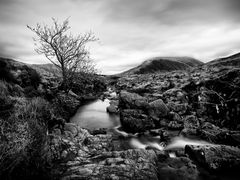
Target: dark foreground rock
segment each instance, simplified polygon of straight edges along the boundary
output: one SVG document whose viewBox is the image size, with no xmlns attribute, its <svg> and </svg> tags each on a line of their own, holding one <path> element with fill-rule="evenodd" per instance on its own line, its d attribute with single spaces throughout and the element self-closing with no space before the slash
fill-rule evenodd
<svg viewBox="0 0 240 180">
<path fill-rule="evenodd" d="M 185 157 L 180 157 L 170 158 L 168 155 L 164 155 L 162 154 L 158 156 L 158 178 L 162 180 L 194 180 L 198 179 L 199 174 L 198 170 L 196 166 L 189 158 Z"/>
<path fill-rule="evenodd" d="M 157 180 L 156 162 L 157 158 L 156 154 L 153 150 L 133 149 L 132 150 L 122 151 L 116 151 L 103 153 L 100 155 L 90 158 L 87 163 L 82 163 L 79 161 L 72 161 L 67 164 L 68 168 L 62 179 L 64 180 L 75 179 L 89 179 L 93 180 L 112 179 L 133 179 L 144 180 L 148 179 Z"/>
<path fill-rule="evenodd" d="M 119 97 L 119 107 L 123 109 L 145 109 L 150 105 L 147 103 L 147 99 L 135 93 L 130 93 L 125 91 L 121 91 Z"/>
<path fill-rule="evenodd" d="M 187 145 L 185 148 L 185 152 L 190 155 L 190 157 L 194 159 L 195 161 L 211 171 L 223 172 L 226 173 L 229 171 L 236 171 L 240 176 L 240 172 L 238 172 L 240 167 L 240 149 L 235 147 L 228 146 L 222 145 L 209 145 L 199 146 Z"/>
<path fill-rule="evenodd" d="M 134 133 L 141 132 L 151 129 L 153 129 L 155 126 L 153 120 L 145 114 L 142 110 L 132 109 L 125 109 L 120 112 L 120 116 L 121 124 L 124 130 L 128 132 Z"/>
</svg>

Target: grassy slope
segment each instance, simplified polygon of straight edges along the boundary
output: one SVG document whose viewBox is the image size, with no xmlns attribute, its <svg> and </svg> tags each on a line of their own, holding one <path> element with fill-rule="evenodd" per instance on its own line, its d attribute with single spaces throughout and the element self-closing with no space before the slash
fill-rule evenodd
<svg viewBox="0 0 240 180">
<path fill-rule="evenodd" d="M 121 74 L 121 75 L 128 74 L 138 74 L 153 73 L 159 71 L 167 71 L 182 70 L 186 70 L 192 67 L 197 66 L 203 64 L 202 62 L 193 58 L 185 57 L 157 57 L 145 61 L 141 64 L 140 65 L 122 73 Z"/>
</svg>

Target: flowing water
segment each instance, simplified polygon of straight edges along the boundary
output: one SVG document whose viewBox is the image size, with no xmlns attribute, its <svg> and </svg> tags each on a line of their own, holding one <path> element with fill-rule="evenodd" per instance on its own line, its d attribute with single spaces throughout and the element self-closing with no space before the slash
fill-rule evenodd
<svg viewBox="0 0 240 180">
<path fill-rule="evenodd" d="M 184 148 L 186 144 L 197 145 L 204 145 L 209 143 L 203 141 L 193 140 L 178 136 L 172 139 L 168 145 L 163 144 L 160 140 L 160 136 L 147 136 L 143 135 L 139 136 L 138 134 L 130 134 L 120 130 L 121 125 L 119 115 L 112 115 L 106 112 L 106 109 L 110 101 L 107 99 L 103 100 L 96 100 L 90 101 L 81 106 L 78 110 L 76 114 L 72 117 L 71 122 L 78 124 L 83 128 L 91 130 L 103 128 L 107 128 L 108 130 L 125 138 L 127 143 L 130 148 L 140 148 L 145 149 L 148 147 L 155 149 L 162 150 L 168 150 L 179 149 Z M 171 154 L 171 158 L 175 156 L 174 154 Z"/>
</svg>

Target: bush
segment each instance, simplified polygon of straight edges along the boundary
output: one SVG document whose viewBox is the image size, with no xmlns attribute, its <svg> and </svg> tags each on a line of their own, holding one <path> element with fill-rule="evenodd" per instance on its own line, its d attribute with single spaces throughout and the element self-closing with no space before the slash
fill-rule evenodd
<svg viewBox="0 0 240 180">
<path fill-rule="evenodd" d="M 47 123 L 50 118 L 49 105 L 44 99 L 38 98 L 34 98 L 30 100 L 27 100 L 23 98 L 16 98 L 16 103 L 12 115 L 6 120 L 0 120 L 1 127 L 0 138 L 1 138 L 0 145 L 0 169 L 1 167 L 0 176 L 2 179 L 11 178 L 30 179 L 35 177 L 42 178 L 46 178 L 45 176 L 49 175 L 49 171 L 48 167 L 50 163 L 48 144 L 47 131 Z"/>
<path fill-rule="evenodd" d="M 5 60 L 4 62 L 1 58 L 0 60 L 0 79 L 3 80 L 7 80 L 5 81 L 16 83 L 17 81 L 13 75 L 10 71 L 10 69 L 9 65 Z"/>
<path fill-rule="evenodd" d="M 19 78 L 21 82 L 21 85 L 22 87 L 33 86 L 36 90 L 39 85 L 41 81 L 41 77 L 40 76 L 37 72 L 37 71 L 25 65 L 22 68 L 21 75 L 20 73 Z"/>
<path fill-rule="evenodd" d="M 0 96 L 5 96 L 9 95 L 8 85 L 6 81 L 2 80 L 0 80 Z"/>
</svg>

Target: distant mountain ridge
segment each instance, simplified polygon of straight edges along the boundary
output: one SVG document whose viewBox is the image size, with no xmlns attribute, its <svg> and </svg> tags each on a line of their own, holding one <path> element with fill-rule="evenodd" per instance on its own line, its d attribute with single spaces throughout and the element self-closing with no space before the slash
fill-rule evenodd
<svg viewBox="0 0 240 180">
<path fill-rule="evenodd" d="M 236 53 L 236 54 L 221 58 L 216 59 L 209 62 L 205 64 L 208 66 L 240 66 L 240 53 Z"/>
<path fill-rule="evenodd" d="M 190 68 L 198 66 L 203 64 L 204 63 L 196 59 L 189 57 L 156 57 L 154 58 L 148 59 L 138 66 L 130 69 L 124 72 L 120 73 L 120 75 L 131 74 L 142 74 L 158 72 L 172 71 L 179 70 L 186 70 Z"/>
</svg>

